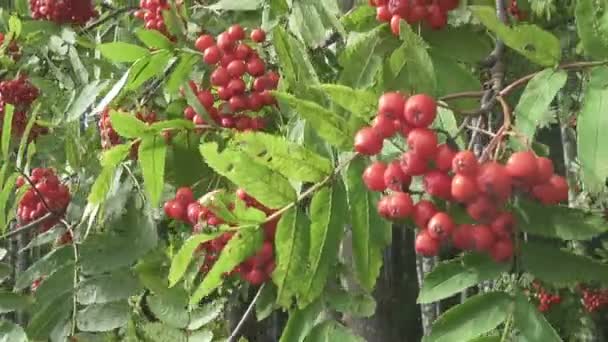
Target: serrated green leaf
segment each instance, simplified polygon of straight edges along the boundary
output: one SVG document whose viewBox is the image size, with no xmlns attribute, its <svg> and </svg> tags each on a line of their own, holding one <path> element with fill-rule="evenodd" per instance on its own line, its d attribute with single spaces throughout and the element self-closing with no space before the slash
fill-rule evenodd
<svg viewBox="0 0 608 342">
<path fill-rule="evenodd" d="M 70 106 L 66 114 L 66 121 L 69 122 L 79 119 L 88 110 L 90 106 L 94 104 L 95 100 L 102 90 L 104 90 L 108 85 L 110 81 L 104 80 L 95 80 L 83 87 L 78 96 Z"/>
<path fill-rule="evenodd" d="M 311 0 L 309 1 L 301 1 L 293 2 L 289 19 L 289 26 L 292 32 L 299 36 L 304 43 L 308 46 L 315 46 L 321 44 L 325 39 L 327 30 L 315 4 L 317 0 Z"/>
<path fill-rule="evenodd" d="M 567 80 L 567 73 L 562 70 L 545 69 L 536 75 L 527 85 L 514 111 L 516 120 L 514 129 L 518 136 L 526 139 L 531 142 L 533 140 L 536 130 L 544 124 L 542 119 L 545 117 L 551 103 L 559 91 L 565 84 Z"/>
<path fill-rule="evenodd" d="M 190 304 L 194 305 L 199 303 L 199 301 L 214 291 L 217 287 L 221 285 L 224 273 L 231 271 L 243 261 L 257 252 L 262 245 L 263 241 L 263 235 L 260 229 L 254 228 L 242 228 L 229 241 L 222 251 L 218 259 L 214 265 L 204 278 L 202 282 L 190 298 Z"/>
<path fill-rule="evenodd" d="M 556 206 L 546 206 L 536 202 L 520 199 L 517 208 L 516 213 L 518 217 L 518 227 L 521 231 L 536 235 L 567 240 L 587 240 L 607 231 L 608 226 L 602 216 L 589 213 L 578 209 Z"/>
<path fill-rule="evenodd" d="M 1 320 L 0 323 L 0 342 L 28 342 L 28 339 L 23 328 L 9 321 Z"/>
<path fill-rule="evenodd" d="M 103 152 L 101 158 L 101 164 L 104 168 L 107 167 L 114 167 L 120 164 L 128 154 L 130 152 L 131 146 L 127 144 L 123 144 L 119 145 L 116 145 L 109 149 Z"/>
<path fill-rule="evenodd" d="M 188 105 L 192 107 L 198 115 L 200 115 L 204 120 L 206 124 L 213 126 L 217 125 L 215 121 L 211 116 L 198 99 L 198 98 L 187 82 L 181 87 L 184 89 L 184 92 Z"/>
<path fill-rule="evenodd" d="M 52 251 L 36 262 L 25 271 L 18 276 L 16 280 L 15 287 L 16 290 L 22 290 L 31 285 L 34 281 L 42 276 L 47 276 L 60 267 L 73 262 L 74 258 L 73 250 L 71 246 L 64 246 Z"/>
<path fill-rule="evenodd" d="M 559 342 L 563 341 L 562 340 L 555 330 L 545 318 L 544 315 L 539 312 L 535 305 L 529 302 L 527 297 L 520 293 L 519 292 L 515 298 L 514 321 L 514 325 L 521 334 L 520 339 L 528 341 Z"/>
<path fill-rule="evenodd" d="M 126 301 L 120 301 L 109 303 L 91 305 L 78 312 L 76 319 L 78 329 L 82 331 L 91 332 L 98 332 L 109 331 L 126 325 L 129 319 L 130 307 Z"/>
<path fill-rule="evenodd" d="M 171 94 L 176 94 L 178 91 L 180 86 L 186 82 L 193 68 L 199 60 L 198 56 L 194 54 L 184 54 L 186 53 L 180 55 L 179 61 L 171 73 L 167 81 L 166 86 L 167 91 Z"/>
<path fill-rule="evenodd" d="M 146 82 L 153 78 L 153 77 L 161 75 L 172 58 L 171 52 L 164 50 L 160 50 L 149 56 L 149 57 L 140 59 L 132 66 L 128 81 L 124 90 L 137 90 Z"/>
<path fill-rule="evenodd" d="M 280 342 L 302 342 L 313 327 L 315 322 L 322 310 L 323 306 L 321 301 L 317 301 L 306 308 L 302 310 L 295 309 L 289 312 L 289 317 L 279 341 Z"/>
<path fill-rule="evenodd" d="M 483 281 L 494 279 L 510 269 L 510 265 L 506 264 L 498 264 L 487 256 L 476 254 L 468 254 L 463 257 L 444 262 L 438 265 L 429 273 L 425 276 L 423 284 L 418 297 L 418 303 L 429 303 L 441 300 L 447 298 Z"/>
<path fill-rule="evenodd" d="M 557 37 L 535 25 L 527 24 L 519 24 L 511 27 L 507 26 L 500 22 L 496 15 L 496 11 L 493 7 L 485 6 L 469 6 L 475 15 L 486 27 L 497 35 L 505 44 L 521 54 L 531 61 L 540 65 L 549 67 L 558 64 L 561 58 L 561 45 Z"/>
<path fill-rule="evenodd" d="M 510 296 L 503 292 L 490 292 L 472 297 L 460 305 L 451 308 L 438 318 L 433 325 L 431 333 L 422 340 L 424 342 L 439 342 L 468 341 L 490 331 L 495 328 L 505 320 L 508 315 L 512 305 L 512 300 Z"/>
<path fill-rule="evenodd" d="M 14 106 L 10 104 L 5 104 L 4 108 L 2 120 L 3 120 L 1 142 L 1 146 L 3 158 L 5 162 L 9 160 L 9 152 L 13 122 Z"/>
<path fill-rule="evenodd" d="M 366 161 L 362 158 L 358 157 L 351 162 L 345 174 L 345 182 L 347 189 L 349 212 L 351 216 L 353 257 L 355 272 L 358 281 L 366 290 L 371 291 L 374 287 L 382 265 L 384 248 L 390 243 L 392 235 L 390 223 L 379 216 L 376 207 L 379 197 L 377 193 L 369 192 L 363 182 L 361 177 L 366 167 Z"/>
<path fill-rule="evenodd" d="M 169 129 L 174 130 L 182 129 L 187 130 L 191 130 L 195 128 L 194 122 L 188 120 L 180 119 L 174 119 L 172 120 L 165 120 L 158 122 L 152 124 L 150 128 L 151 130 L 159 132 Z"/>
<path fill-rule="evenodd" d="M 36 311 L 32 317 L 26 329 L 27 335 L 31 338 L 37 340 L 46 340 L 54 329 L 60 324 L 64 323 L 65 319 L 69 317 L 72 307 L 72 293 L 66 293 L 56 298 L 45 306 Z"/>
<path fill-rule="evenodd" d="M 340 75 L 339 83 L 355 88 L 366 88 L 371 85 L 376 74 L 380 71 L 382 63 L 382 58 L 374 52 L 382 41 L 381 37 L 383 30 L 381 26 L 373 30 L 362 34 L 349 41 L 346 47 L 339 56 L 339 62 L 343 69 Z"/>
<path fill-rule="evenodd" d="M 268 282 L 264 287 L 259 297 L 255 307 L 256 313 L 256 317 L 258 322 L 263 320 L 269 317 L 276 308 L 277 288 L 272 282 Z"/>
<path fill-rule="evenodd" d="M 276 263 L 276 267 L 272 275 L 272 279 L 277 286 L 277 303 L 284 307 L 289 307 L 292 302 L 292 297 L 300 295 L 307 275 L 307 270 L 308 254 L 310 243 L 310 235 L 309 231 L 310 223 L 307 217 L 295 207 L 283 214 L 278 224 L 275 239 Z"/>
<path fill-rule="evenodd" d="M 364 342 L 365 340 L 359 336 L 358 336 L 353 333 L 343 325 L 335 321 L 326 321 L 314 327 L 306 338 L 304 342 L 331 342 L 335 341 L 348 342 Z"/>
<path fill-rule="evenodd" d="M 242 0 L 238 1 L 228 0 L 221 0 L 207 8 L 215 10 L 236 11 L 253 11 L 259 9 L 263 4 L 262 0 Z"/>
<path fill-rule="evenodd" d="M 317 182 L 331 174 L 332 168 L 329 160 L 302 146 L 288 141 L 281 137 L 259 132 L 238 133 L 234 140 L 238 147 L 248 154 L 253 159 L 292 180 L 307 182 Z"/>
<path fill-rule="evenodd" d="M 459 92 L 466 90 L 475 90 L 482 89 L 478 76 L 474 76 L 469 70 L 453 59 L 432 52 L 431 57 L 437 82 L 436 94 L 447 94 Z M 473 108 L 479 107 L 479 99 L 456 99 L 447 101 L 451 108 L 463 110 L 469 110 Z"/>
<path fill-rule="evenodd" d="M 168 341 L 175 342 L 189 342 L 188 336 L 181 330 L 169 327 L 165 324 L 158 322 L 153 323 L 145 323 L 140 325 L 142 332 L 142 334 L 147 341 L 156 342 L 164 342 Z"/>
<path fill-rule="evenodd" d="M 154 295 L 147 297 L 147 302 L 154 316 L 164 323 L 172 327 L 181 329 L 186 327 L 189 323 L 188 300 L 188 294 L 184 289 L 178 288 L 174 288 L 161 294 Z"/>
<path fill-rule="evenodd" d="M 129 270 L 125 269 L 87 279 L 80 283 L 77 292 L 77 298 L 79 303 L 85 305 L 106 303 L 126 299 L 139 293 L 143 288 L 135 275 Z"/>
<path fill-rule="evenodd" d="M 302 285 L 302 289 L 298 304 L 302 308 L 310 304 L 320 296 L 324 289 L 331 270 L 338 262 L 338 253 L 347 220 L 346 216 L 348 211 L 347 200 L 344 185 L 340 180 L 334 182 L 331 188 L 322 188 L 312 199 L 310 207 L 310 247 L 308 259 L 308 274 Z"/>
<path fill-rule="evenodd" d="M 93 111 L 94 115 L 100 113 L 108 107 L 112 101 L 118 96 L 126 84 L 129 78 L 130 72 L 131 74 L 131 69 L 128 69 L 122 76 L 113 86 L 99 103 L 95 107 Z"/>
<path fill-rule="evenodd" d="M 604 59 L 608 57 L 608 28 L 607 24 L 608 20 L 607 1 L 579 0 L 576 4 L 575 14 L 577 30 L 579 36 L 586 55 L 596 59 Z"/>
<path fill-rule="evenodd" d="M 135 34 L 141 42 L 142 41 L 148 48 L 161 49 L 171 49 L 172 45 L 171 41 L 163 34 L 156 30 L 149 30 L 141 28 L 135 31 Z"/>
<path fill-rule="evenodd" d="M 167 147 L 162 138 L 158 135 L 147 135 L 142 140 L 139 149 L 138 157 L 143 176 L 145 188 L 150 200 L 150 202 L 153 207 L 157 206 L 161 198 L 164 184 L 166 153 Z"/>
<path fill-rule="evenodd" d="M 351 87 L 335 84 L 323 84 L 317 87 L 327 94 L 334 103 L 356 115 L 366 122 L 370 121 L 376 114 L 378 98 L 375 94 L 369 91 L 350 88 Z"/>
<path fill-rule="evenodd" d="M 147 56 L 150 52 L 148 50 L 142 47 L 135 45 L 122 42 L 112 42 L 98 45 L 97 48 L 101 53 L 104 57 L 114 62 L 134 62 L 140 58 Z"/>
<path fill-rule="evenodd" d="M 325 108 L 314 102 L 300 99 L 286 93 L 274 92 L 274 94 L 279 101 L 287 105 L 294 110 L 309 123 L 319 136 L 331 144 L 342 149 L 347 150 L 352 147 L 352 140 L 355 134 L 349 128 L 345 119 L 336 113 Z"/>
<path fill-rule="evenodd" d="M 52 273 L 43 278 L 34 295 L 36 300 L 36 308 L 44 307 L 58 297 L 66 293 L 72 293 L 74 290 L 74 263 L 69 263 L 63 265 Z"/>
<path fill-rule="evenodd" d="M 220 298 L 211 302 L 203 304 L 204 305 L 198 307 L 192 312 L 190 314 L 189 322 L 187 328 L 190 331 L 199 329 L 204 326 L 210 323 L 219 317 L 223 312 L 226 301 L 224 298 Z"/>
<path fill-rule="evenodd" d="M 598 282 L 602 284 L 608 284 L 608 265 L 604 263 L 599 262 L 587 257 L 574 254 L 561 249 L 557 246 L 547 243 L 530 241 L 521 246 L 521 263 L 523 268 L 528 272 L 534 275 L 538 279 L 558 285 L 574 285 L 578 283 Z M 559 265 L 559 272 L 555 272 L 555 265 Z"/>
<path fill-rule="evenodd" d="M 180 249 L 175 255 L 172 260 L 168 277 L 169 281 L 169 287 L 172 287 L 179 282 L 184 275 L 190 263 L 194 256 L 194 253 L 200 244 L 214 239 L 221 235 L 219 232 L 215 234 L 201 234 L 190 237 L 184 243 Z"/>
<path fill-rule="evenodd" d="M 4 314 L 10 312 L 23 310 L 33 303 L 33 301 L 31 297 L 10 292 L 0 292 L 0 314 Z"/>
<path fill-rule="evenodd" d="M 577 120 L 577 141 L 578 155 L 582 169 L 582 178 L 587 191 L 594 193 L 598 193 L 605 190 L 608 173 L 608 151 L 605 147 L 608 142 L 608 120 L 602 113 L 608 109 L 608 83 L 605 81 L 608 76 L 608 67 L 598 67 L 591 71 L 589 82 L 585 85 L 584 99 L 580 113 Z"/>
<path fill-rule="evenodd" d="M 376 18 L 376 9 L 371 6 L 358 6 L 346 14 L 340 18 L 340 21 L 346 31 L 361 32 L 365 32 L 369 31 L 379 24 Z"/>
<path fill-rule="evenodd" d="M 144 135 L 148 129 L 148 126 L 142 121 L 137 118 L 133 115 L 128 113 L 124 113 L 112 110 L 110 112 L 110 119 L 113 129 L 120 135 L 127 138 L 136 138 L 140 137 Z"/>
<path fill-rule="evenodd" d="M 266 206 L 272 208 L 279 208 L 294 201 L 297 197 L 294 189 L 286 179 L 263 165 L 259 164 L 242 152 L 229 149 L 218 152 L 218 145 L 215 143 L 207 143 L 200 146 L 200 150 L 207 164 L 218 173 L 227 178 Z M 268 191 L 268 189 L 273 189 L 273 191 Z"/>
<path fill-rule="evenodd" d="M 358 294 L 349 293 L 347 290 L 330 290 L 327 296 L 325 297 L 327 302 L 328 307 L 341 313 L 347 315 L 354 317 L 365 318 L 373 316 L 375 314 L 377 305 L 373 296 L 364 293 Z"/>
<path fill-rule="evenodd" d="M 448 27 L 441 30 L 424 30 L 421 35 L 430 46 L 430 52 L 432 56 L 440 56 L 455 61 L 475 64 L 485 59 L 491 52 L 493 48 L 493 43 L 486 33 L 481 31 L 476 26 L 468 25 L 470 26 Z"/>
<path fill-rule="evenodd" d="M 450 137 L 456 137 L 455 141 L 458 146 L 463 149 L 466 148 L 465 141 L 462 136 L 458 134 L 459 130 L 459 126 L 455 116 L 454 112 L 450 110 L 445 108 L 439 107 L 438 109 L 436 118 L 431 127 L 442 130 L 449 133 Z M 440 142 L 442 139 L 447 140 L 447 138 L 439 136 Z"/>
</svg>

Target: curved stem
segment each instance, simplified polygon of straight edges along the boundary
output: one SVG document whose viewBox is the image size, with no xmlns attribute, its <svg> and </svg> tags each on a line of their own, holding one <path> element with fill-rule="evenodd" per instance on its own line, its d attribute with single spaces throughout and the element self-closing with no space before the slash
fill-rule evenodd
<svg viewBox="0 0 608 342">
<path fill-rule="evenodd" d="M 248 319 L 252 313 L 256 303 L 258 301 L 265 286 L 265 284 L 261 285 L 256 294 L 252 300 L 235 328 L 231 334 L 225 342 L 235 342 L 243 326 Z"/>
</svg>

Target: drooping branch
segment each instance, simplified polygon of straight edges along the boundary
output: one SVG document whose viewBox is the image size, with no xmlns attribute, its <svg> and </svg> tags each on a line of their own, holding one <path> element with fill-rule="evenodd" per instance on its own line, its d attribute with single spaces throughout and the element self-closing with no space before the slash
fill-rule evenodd
<svg viewBox="0 0 608 342">
<path fill-rule="evenodd" d="M 261 285 L 256 294 L 250 303 L 245 312 L 234 329 L 231 334 L 225 342 L 235 342 L 239 336 L 240 332 L 242 329 L 245 323 L 249 318 L 253 312 L 253 309 L 258 301 L 265 286 L 265 284 Z"/>
</svg>

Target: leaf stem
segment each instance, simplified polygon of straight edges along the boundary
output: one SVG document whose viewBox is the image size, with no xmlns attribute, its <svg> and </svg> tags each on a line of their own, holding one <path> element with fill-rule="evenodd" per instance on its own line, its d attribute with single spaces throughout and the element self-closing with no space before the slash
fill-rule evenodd
<svg viewBox="0 0 608 342">
<path fill-rule="evenodd" d="M 257 303 L 266 284 L 262 284 L 258 290 L 256 294 L 250 303 L 237 325 L 228 338 L 225 342 L 234 342 L 237 338 L 240 331 L 247 320 L 252 313 L 256 303 Z"/>
<path fill-rule="evenodd" d="M 511 331 L 511 327 L 513 320 L 513 314 L 509 314 L 503 330 L 503 333 L 501 337 L 500 342 L 506 342 L 509 335 L 510 329 Z"/>
</svg>

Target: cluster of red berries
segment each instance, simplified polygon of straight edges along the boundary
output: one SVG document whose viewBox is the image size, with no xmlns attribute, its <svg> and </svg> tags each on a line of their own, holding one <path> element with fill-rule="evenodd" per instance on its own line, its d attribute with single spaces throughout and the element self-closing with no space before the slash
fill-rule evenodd
<svg viewBox="0 0 608 342">
<path fill-rule="evenodd" d="M 53 215 L 43 222 L 41 226 L 43 231 L 47 231 L 60 221 L 61 216 L 65 213 L 71 198 L 69 190 L 67 186 L 62 184 L 52 169 L 44 168 L 37 168 L 32 170 L 30 179 L 34 187 L 33 189 L 24 177 L 19 177 L 16 182 L 17 189 L 23 186 L 29 186 L 18 204 L 17 214 L 20 224 L 24 225 L 41 218 L 51 211 Z"/>
<path fill-rule="evenodd" d="M 110 109 L 106 108 L 102 113 L 98 124 L 100 132 L 101 140 L 101 144 L 103 149 L 109 149 L 116 145 L 121 144 L 121 138 L 112 126 L 110 118 Z M 145 113 L 140 111 L 135 114 L 136 118 L 145 123 L 151 124 L 157 121 L 157 117 L 155 112 L 149 112 Z M 139 142 L 132 145 L 131 154 L 133 158 L 137 158 L 137 153 L 139 146 Z"/>
<path fill-rule="evenodd" d="M 32 18 L 40 20 L 48 20 L 60 24 L 70 23 L 78 25 L 85 25 L 90 19 L 98 16 L 98 13 L 95 9 L 91 0 L 29 0 L 30 7 Z"/>
<path fill-rule="evenodd" d="M 595 290 L 586 288 L 582 288 L 582 296 L 584 308 L 589 312 L 595 312 L 607 307 L 608 307 L 608 289 L 599 289 Z"/>
<path fill-rule="evenodd" d="M 246 35 L 245 29 L 239 25 L 235 24 L 215 37 L 208 34 L 200 35 L 195 43 L 195 48 L 203 53 L 203 61 L 213 68 L 210 78 L 211 89 L 201 89 L 191 81 L 190 87 L 197 95 L 200 102 L 217 124 L 227 128 L 235 128 L 241 130 L 260 130 L 264 128 L 265 124 L 264 120 L 257 115 L 249 115 L 249 112 L 260 112 L 264 107 L 273 105 L 277 102 L 270 92 L 277 89 L 280 77 L 275 71 L 269 71 L 265 62 L 255 50 L 245 41 Z M 187 107 L 184 112 L 184 117 L 198 125 L 205 124 L 205 120 L 191 107 Z M 260 29 L 253 29 L 250 35 L 251 41 L 258 43 L 264 42 L 266 38 L 265 32 Z M 216 101 L 221 103 L 216 107 Z"/>
<path fill-rule="evenodd" d="M 518 5 L 517 0 L 511 0 L 508 9 L 508 13 L 512 16 L 519 21 L 524 20 L 525 20 L 526 16 L 526 13 L 520 9 Z"/>
<path fill-rule="evenodd" d="M 532 287 L 535 291 L 534 296 L 538 301 L 539 303 L 537 307 L 540 312 L 548 312 L 552 306 L 560 304 L 562 301 L 562 297 L 558 294 L 551 294 L 537 281 L 532 282 Z"/>
<path fill-rule="evenodd" d="M 140 0 L 140 9 L 134 13 L 135 17 L 145 21 L 145 29 L 157 30 L 166 35 L 168 35 L 167 28 L 165 24 L 162 12 L 169 9 L 169 4 L 167 0 Z"/>
<path fill-rule="evenodd" d="M 461 250 L 474 250 L 488 253 L 497 261 L 508 261 L 513 254 L 512 233 L 516 223 L 513 215 L 501 209 L 511 197 L 514 189 L 531 195 L 545 204 L 556 204 L 568 198 L 568 185 L 564 178 L 554 174 L 552 160 L 542 157 L 537 157 L 530 151 L 514 153 L 504 166 L 494 160 L 480 164 L 473 153 L 467 150 L 458 152 L 448 144 L 439 144 L 437 133 L 429 127 L 435 119 L 437 112 L 437 105 L 434 99 L 428 95 L 420 94 L 409 97 L 397 92 L 390 92 L 380 96 L 377 115 L 370 127 L 365 127 L 357 132 L 354 143 L 355 149 L 360 154 L 373 156 L 381 152 L 384 140 L 391 138 L 398 132 L 406 139 L 409 150 L 388 164 L 377 160 L 367 167 L 363 175 L 363 181 L 370 190 L 388 193 L 378 201 L 378 210 L 381 216 L 391 220 L 412 219 L 421 230 L 416 239 L 415 246 L 417 253 L 426 256 L 438 255 L 442 243 L 451 239 L 453 246 Z M 414 205 L 408 190 L 414 176 L 423 177 L 424 191 L 435 199 L 452 202 L 465 206 L 468 214 L 477 224 L 456 224 L 450 215 L 439 210 L 432 201 L 421 200 Z"/>
<path fill-rule="evenodd" d="M 37 98 L 39 94 L 39 90 L 26 79 L 28 78 L 22 75 L 14 79 L 0 82 L 0 119 L 4 120 L 4 111 L 6 103 L 14 106 L 13 120 L 11 134 L 16 137 L 22 136 L 28 123 L 27 113 L 31 105 Z M 34 125 L 30 132 L 30 139 L 34 139 L 39 135 L 47 133 L 47 129 L 38 125 Z M 1 125 L 0 128 L 1 133 Z"/>
<path fill-rule="evenodd" d="M 14 60 L 18 60 L 20 57 L 20 49 L 15 40 L 13 39 L 7 44 L 6 49 L 7 55 L 11 57 Z M 4 33 L 0 33 L 0 45 L 4 44 L 5 39 L 6 37 Z"/>
<path fill-rule="evenodd" d="M 391 28 L 395 35 L 399 35 L 400 20 L 404 20 L 410 24 L 425 22 L 429 26 L 434 29 L 442 29 L 447 25 L 448 19 L 448 12 L 457 8 L 459 4 L 459 0 L 369 0 L 369 4 L 377 8 L 377 20 L 381 22 L 390 22 Z"/>
<path fill-rule="evenodd" d="M 195 200 L 192 190 L 186 186 L 177 190 L 175 198 L 165 203 L 164 208 L 166 215 L 171 218 L 191 225 L 195 234 L 204 231 L 213 231 L 224 223 L 222 219 L 216 216 L 210 208 Z M 243 280 L 255 286 L 260 285 L 268 280 L 275 267 L 273 244 L 279 217 L 263 225 L 265 240 L 260 250 L 226 275 L 239 274 Z M 196 253 L 203 253 L 204 262 L 200 269 L 202 273 L 207 273 L 213 266 L 225 246 L 234 236 L 234 232 L 225 232 L 220 237 L 202 244 Z M 237 197 L 244 202 L 247 207 L 252 207 L 264 212 L 268 216 L 272 215 L 275 211 L 264 206 L 241 189 L 236 192 Z M 230 205 L 228 209 L 233 210 L 234 205 Z"/>
</svg>

